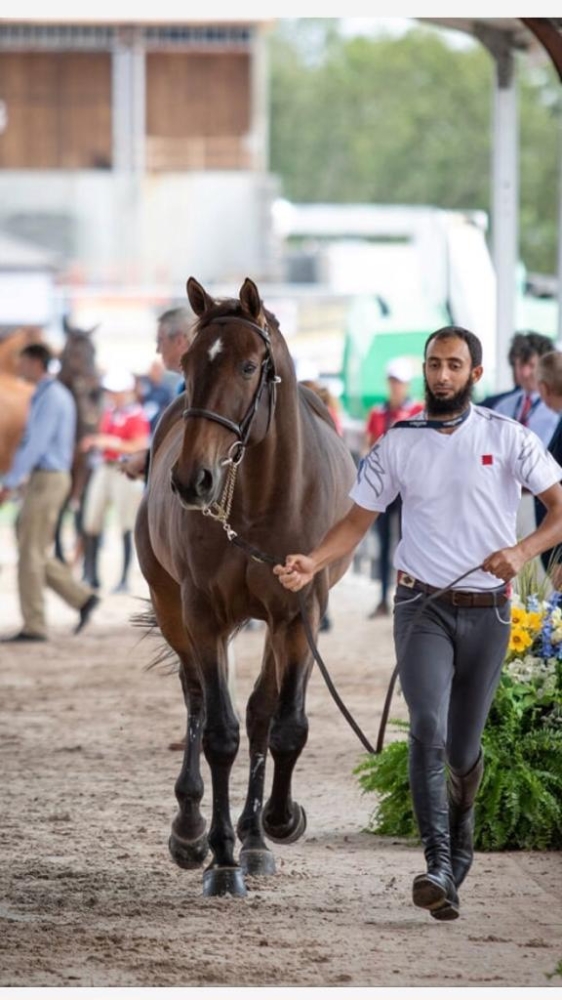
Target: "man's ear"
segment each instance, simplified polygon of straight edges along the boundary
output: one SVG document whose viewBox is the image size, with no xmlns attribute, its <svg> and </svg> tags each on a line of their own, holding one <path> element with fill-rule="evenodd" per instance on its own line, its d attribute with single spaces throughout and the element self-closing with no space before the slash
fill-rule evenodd
<svg viewBox="0 0 562 1000">
<path fill-rule="evenodd" d="M 471 376 L 474 385 L 481 379 L 483 372 L 483 366 L 479 365 L 472 369 Z"/>
</svg>

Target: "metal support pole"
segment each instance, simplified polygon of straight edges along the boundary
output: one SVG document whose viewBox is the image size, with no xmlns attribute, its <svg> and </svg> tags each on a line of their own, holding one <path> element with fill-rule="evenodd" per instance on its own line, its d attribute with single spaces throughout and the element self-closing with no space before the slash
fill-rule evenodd
<svg viewBox="0 0 562 1000">
<path fill-rule="evenodd" d="M 251 169 L 266 172 L 268 168 L 269 128 L 269 103 L 268 80 L 267 49 L 263 26 L 256 24 L 253 28 L 253 36 L 251 46 L 250 63 L 251 85 L 250 139 L 251 147 Z"/>
<path fill-rule="evenodd" d="M 518 255 L 518 132 L 517 99 L 513 45 L 511 36 L 484 28 L 479 34 L 480 39 L 494 57 L 496 72 L 493 123 L 493 157 L 492 172 L 493 180 L 492 213 L 493 255 L 497 286 L 496 325 L 497 360 L 496 377 L 496 387 L 499 391 L 513 387 L 512 373 L 507 358 L 510 342 L 515 331 L 516 270 Z"/>
<path fill-rule="evenodd" d="M 557 327 L 557 346 L 559 350 L 562 349 L 562 99 L 559 99 L 558 106 L 559 113 L 558 118 L 559 142 L 559 183 L 558 206 L 558 252 L 557 285 L 558 318 Z"/>
<path fill-rule="evenodd" d="M 135 29 L 121 28 L 117 42 L 113 51 L 112 68 L 112 116 L 113 138 L 113 167 L 115 171 L 143 173 L 145 168 L 146 98 L 145 69 L 145 52 L 142 40 Z"/>
</svg>

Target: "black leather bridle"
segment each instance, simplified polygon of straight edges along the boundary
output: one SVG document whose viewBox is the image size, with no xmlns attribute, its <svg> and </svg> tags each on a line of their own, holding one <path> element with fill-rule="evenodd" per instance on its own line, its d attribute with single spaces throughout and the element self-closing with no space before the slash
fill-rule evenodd
<svg viewBox="0 0 562 1000">
<path fill-rule="evenodd" d="M 281 382 L 281 378 L 276 374 L 275 364 L 272 352 L 270 335 L 267 325 L 263 327 L 243 317 L 231 316 L 222 316 L 212 320 L 208 325 L 223 324 L 233 322 L 249 327 L 259 335 L 265 346 L 266 352 L 261 364 L 260 378 L 256 391 L 247 411 L 242 420 L 238 423 L 223 415 L 204 408 L 188 407 L 182 413 L 183 419 L 194 418 L 202 418 L 216 422 L 225 427 L 237 436 L 237 440 L 230 450 L 237 446 L 238 450 L 236 462 L 241 461 L 250 436 L 252 425 L 257 413 L 263 392 L 267 385 L 269 392 L 269 403 L 266 435 L 270 426 L 275 406 L 276 396 L 276 386 Z"/>
</svg>

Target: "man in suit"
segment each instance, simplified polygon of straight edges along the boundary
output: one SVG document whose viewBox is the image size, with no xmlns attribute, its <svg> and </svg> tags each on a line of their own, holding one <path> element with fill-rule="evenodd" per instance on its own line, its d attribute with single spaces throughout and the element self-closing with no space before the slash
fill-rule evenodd
<svg viewBox="0 0 562 1000">
<path fill-rule="evenodd" d="M 562 351 L 552 351 L 542 356 L 539 361 L 538 370 L 538 388 L 543 402 L 558 415 L 558 423 L 548 445 L 548 450 L 559 464 L 562 464 Z M 562 547 L 558 547 L 542 552 L 541 558 L 544 568 L 551 580 L 554 589 L 558 590 L 562 589 Z M 537 528 L 541 524 L 546 512 L 544 505 L 535 496 L 535 511 Z"/>
</svg>

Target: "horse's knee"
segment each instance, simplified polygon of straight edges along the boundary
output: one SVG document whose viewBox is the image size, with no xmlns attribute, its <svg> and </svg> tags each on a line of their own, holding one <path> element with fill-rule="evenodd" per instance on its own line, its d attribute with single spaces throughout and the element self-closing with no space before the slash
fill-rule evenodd
<svg viewBox="0 0 562 1000">
<path fill-rule="evenodd" d="M 231 763 L 235 758 L 239 748 L 240 736 L 239 725 L 236 721 L 220 726 L 215 726 L 207 728 L 204 733 L 203 740 L 203 746 L 205 754 L 208 760 L 218 764 L 223 763 Z"/>
<path fill-rule="evenodd" d="M 300 715 L 274 720 L 270 730 L 269 745 L 272 753 L 276 756 L 291 756 L 300 753 L 307 741 L 309 726 L 306 716 Z"/>
</svg>

